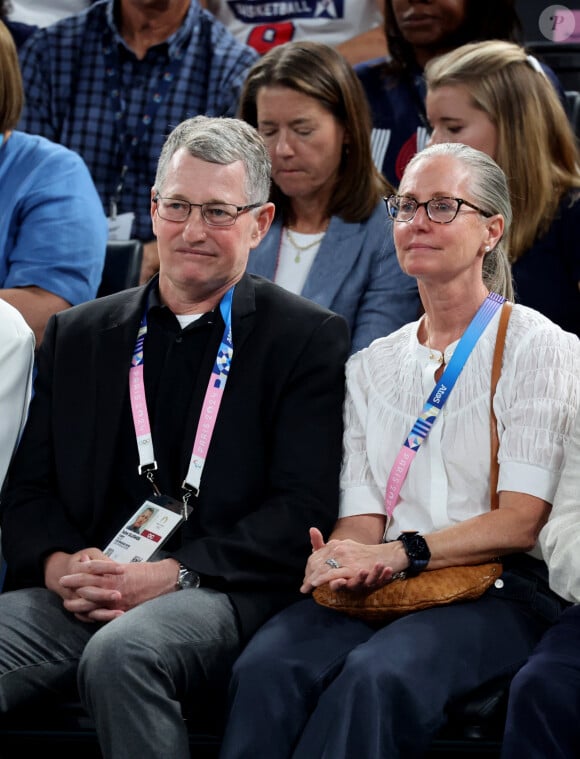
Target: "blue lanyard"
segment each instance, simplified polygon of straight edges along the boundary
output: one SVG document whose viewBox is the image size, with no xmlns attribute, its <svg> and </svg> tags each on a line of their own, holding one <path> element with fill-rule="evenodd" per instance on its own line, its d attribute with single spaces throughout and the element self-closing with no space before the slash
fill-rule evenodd
<svg viewBox="0 0 580 759">
<path fill-rule="evenodd" d="M 385 496 L 387 519 L 386 533 L 392 514 L 397 503 L 398 496 L 411 463 L 419 448 L 428 435 L 457 380 L 469 356 L 486 327 L 505 300 L 503 296 L 490 292 L 466 329 L 440 379 L 429 396 L 395 460 L 388 478 Z"/>
</svg>

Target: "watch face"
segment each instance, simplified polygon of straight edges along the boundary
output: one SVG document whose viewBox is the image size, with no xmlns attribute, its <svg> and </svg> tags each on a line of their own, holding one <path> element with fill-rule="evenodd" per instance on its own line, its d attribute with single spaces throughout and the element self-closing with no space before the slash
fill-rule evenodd
<svg viewBox="0 0 580 759">
<path fill-rule="evenodd" d="M 405 538 L 405 544 L 409 557 L 412 558 L 422 560 L 428 559 L 428 550 L 424 538 L 418 535 L 412 535 Z"/>
<path fill-rule="evenodd" d="M 410 574 L 415 574 L 420 572 L 425 569 L 431 556 L 428 546 L 423 536 L 416 533 L 401 533 L 398 539 L 402 541 L 410 563 L 409 568 Z"/>
<path fill-rule="evenodd" d="M 198 588 L 200 585 L 200 578 L 198 574 L 194 571 L 185 569 L 180 571 L 179 580 L 179 585 L 182 589 L 191 588 Z"/>
</svg>

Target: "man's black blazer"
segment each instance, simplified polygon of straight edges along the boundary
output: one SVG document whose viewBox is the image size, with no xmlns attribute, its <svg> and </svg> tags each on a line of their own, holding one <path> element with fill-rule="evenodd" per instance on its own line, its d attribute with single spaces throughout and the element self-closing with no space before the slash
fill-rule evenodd
<svg viewBox="0 0 580 759">
<path fill-rule="evenodd" d="M 206 585 L 227 591 L 236 607 L 244 636 L 249 635 L 271 614 L 297 597 L 310 547 L 308 527 L 317 526 L 327 535 L 337 518 L 339 473 L 342 448 L 342 407 L 344 396 L 344 364 L 349 351 L 349 335 L 345 319 L 264 279 L 246 274 L 235 288 L 232 313 L 233 360 L 192 516 L 182 528 L 181 545 L 171 554 L 201 575 Z M 105 494 L 110 493 L 113 458 L 128 386 L 128 372 L 147 290 L 142 286 L 70 308 L 51 318 L 38 354 L 34 396 L 24 434 L 11 466 L 1 504 L 2 544 L 8 567 L 7 588 L 43 584 L 42 559 L 56 550 L 74 552 L 90 546 L 103 547 L 141 503 L 127 504 L 127 514 L 112 514 Z M 184 474 L 192 450 L 195 428 L 184 442 Z"/>
</svg>

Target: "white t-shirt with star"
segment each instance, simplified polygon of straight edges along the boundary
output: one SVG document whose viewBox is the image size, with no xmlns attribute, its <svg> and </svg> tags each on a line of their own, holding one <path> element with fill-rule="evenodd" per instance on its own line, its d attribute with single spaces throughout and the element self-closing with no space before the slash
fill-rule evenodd
<svg viewBox="0 0 580 759">
<path fill-rule="evenodd" d="M 300 0 L 296 2 L 266 2 L 259 0 L 208 0 L 207 7 L 228 29 L 240 41 L 253 47 L 261 54 L 277 45 L 292 41 L 309 39 L 335 46 L 378 26 L 382 26 L 382 15 L 375 0 Z"/>
</svg>

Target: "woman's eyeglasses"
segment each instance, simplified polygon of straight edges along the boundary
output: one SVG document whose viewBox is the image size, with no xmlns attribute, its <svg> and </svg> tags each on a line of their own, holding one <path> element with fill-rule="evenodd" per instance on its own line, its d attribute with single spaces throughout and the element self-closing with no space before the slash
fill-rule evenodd
<svg viewBox="0 0 580 759">
<path fill-rule="evenodd" d="M 492 217 L 492 213 L 485 211 L 477 206 L 461 198 L 447 197 L 436 197 L 424 202 L 419 202 L 412 197 L 397 195 L 393 195 L 384 199 L 390 217 L 396 222 L 409 222 L 413 220 L 419 207 L 424 207 L 429 219 L 435 223 L 446 224 L 452 222 L 456 217 L 462 205 L 467 206 L 487 218 Z"/>
</svg>

